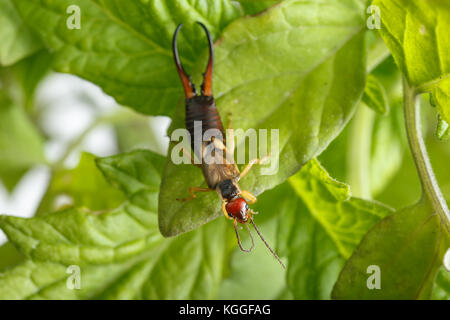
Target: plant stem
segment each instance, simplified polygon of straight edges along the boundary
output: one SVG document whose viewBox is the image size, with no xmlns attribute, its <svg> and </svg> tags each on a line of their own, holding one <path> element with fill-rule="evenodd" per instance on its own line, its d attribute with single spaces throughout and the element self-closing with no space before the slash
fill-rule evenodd
<svg viewBox="0 0 450 320">
<path fill-rule="evenodd" d="M 427 153 L 421 130 L 420 106 L 417 102 L 417 91 L 411 88 L 405 79 L 403 79 L 404 110 L 406 130 L 410 147 L 422 187 L 423 194 L 431 201 L 431 204 L 436 213 L 438 213 L 447 230 L 450 231 L 450 213 L 448 207 L 437 182 Z"/>
</svg>

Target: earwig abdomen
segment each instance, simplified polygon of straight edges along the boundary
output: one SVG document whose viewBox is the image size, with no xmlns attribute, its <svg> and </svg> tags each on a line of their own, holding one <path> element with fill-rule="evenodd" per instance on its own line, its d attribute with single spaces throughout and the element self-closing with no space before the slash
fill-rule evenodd
<svg viewBox="0 0 450 320">
<path fill-rule="evenodd" d="M 201 121 L 201 131 L 199 130 L 197 131 L 201 132 L 202 136 L 196 139 L 200 138 L 200 141 L 203 141 L 203 136 L 205 132 L 209 129 L 215 129 L 219 130 L 222 135 L 222 141 L 225 141 L 225 135 L 222 122 L 214 101 L 214 98 L 211 96 L 196 96 L 193 98 L 186 100 L 186 114 L 185 123 L 186 127 L 190 134 L 191 138 L 191 144 L 192 150 L 194 150 L 195 128 L 195 121 Z"/>
</svg>

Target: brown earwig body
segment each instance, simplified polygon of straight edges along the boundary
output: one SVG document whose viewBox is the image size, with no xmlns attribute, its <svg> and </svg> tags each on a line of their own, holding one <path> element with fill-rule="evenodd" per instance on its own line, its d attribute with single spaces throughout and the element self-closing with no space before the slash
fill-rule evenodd
<svg viewBox="0 0 450 320">
<path fill-rule="evenodd" d="M 286 267 L 264 239 L 253 220 L 253 212 L 248 205 L 256 202 L 256 197 L 249 192 L 239 188 L 238 181 L 245 176 L 254 164 L 262 162 L 258 159 L 253 159 L 241 173 L 233 160 L 228 160 L 234 158 L 234 136 L 228 137 L 233 143 L 229 151 L 225 146 L 225 131 L 212 94 L 213 52 L 213 43 L 209 31 L 202 23 L 198 22 L 205 32 L 207 36 L 209 47 L 209 60 L 205 73 L 200 95 L 199 96 L 189 76 L 185 71 L 180 61 L 177 48 L 177 37 L 182 24 L 177 27 L 173 39 L 173 50 L 176 67 L 184 88 L 186 100 L 186 113 L 185 124 L 191 138 L 191 147 L 196 157 L 201 160 L 201 165 L 196 165 L 201 168 L 208 188 L 198 187 L 189 187 L 191 197 L 177 200 L 188 201 L 196 197 L 195 192 L 201 192 L 216 191 L 222 200 L 222 209 L 225 216 L 234 221 L 234 226 L 239 246 L 242 251 L 250 252 L 254 246 L 254 241 L 247 223 L 251 223 L 262 240 L 267 247 L 284 268 Z M 252 244 L 250 249 L 244 249 L 241 243 L 237 227 L 238 223 L 245 225 L 249 232 Z M 195 149 L 194 135 L 201 133 L 202 137 L 209 129 L 213 129 L 220 134 L 213 136 L 209 139 L 202 141 L 199 150 Z M 220 161 L 205 161 L 205 150 L 212 150 L 211 154 L 213 160 L 219 158 Z M 186 155 L 194 162 L 190 153 L 183 149 Z"/>
</svg>

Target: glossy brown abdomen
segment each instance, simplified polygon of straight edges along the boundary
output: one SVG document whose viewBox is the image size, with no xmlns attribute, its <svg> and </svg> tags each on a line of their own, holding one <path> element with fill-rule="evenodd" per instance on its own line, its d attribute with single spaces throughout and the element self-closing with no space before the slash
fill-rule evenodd
<svg viewBox="0 0 450 320">
<path fill-rule="evenodd" d="M 194 138 L 201 139 L 198 141 L 203 141 L 203 136 L 205 132 L 209 129 L 218 129 L 222 135 L 222 141 L 225 142 L 225 135 L 221 119 L 215 104 L 214 98 L 209 96 L 197 96 L 187 100 L 186 103 L 186 114 L 185 123 L 186 127 L 190 134 L 191 138 L 191 147 L 194 151 Z M 195 137 L 194 133 L 195 131 L 201 132 L 201 137 Z M 199 155 L 198 150 L 196 150 L 194 154 Z M 201 121 L 201 124 L 199 123 L 195 124 L 195 121 Z M 199 126 L 196 130 L 195 125 Z M 199 146 L 203 145 L 200 142 Z M 201 131 L 199 130 L 201 125 Z"/>
</svg>

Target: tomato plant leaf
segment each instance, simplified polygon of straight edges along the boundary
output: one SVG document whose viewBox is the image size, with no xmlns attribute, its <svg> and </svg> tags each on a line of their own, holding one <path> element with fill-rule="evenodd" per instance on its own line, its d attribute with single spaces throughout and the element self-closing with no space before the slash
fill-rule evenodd
<svg viewBox="0 0 450 320">
<path fill-rule="evenodd" d="M 345 261 L 350 255 L 365 233 L 377 222 L 383 217 L 391 213 L 391 209 L 377 203 L 356 198 L 351 196 L 349 186 L 333 179 L 320 164 L 314 159 L 307 164 L 295 175 L 288 180 L 291 186 L 291 190 L 280 204 L 280 209 L 277 246 L 280 254 L 288 256 L 287 283 L 295 299 L 329 299 L 333 285 L 337 278 Z"/>
<path fill-rule="evenodd" d="M 25 256 L 17 250 L 11 242 L 6 242 L 0 246 L 0 254 L 2 258 L 0 261 L 0 273 L 7 269 L 24 261 L 25 260 Z"/>
<path fill-rule="evenodd" d="M 146 114 L 171 114 L 182 91 L 173 62 L 171 47 L 171 39 L 177 24 L 184 22 L 190 24 L 181 31 L 180 46 L 187 69 L 192 65 L 201 50 L 207 47 L 200 29 L 192 26 L 194 21 L 202 21 L 216 38 L 227 24 L 239 15 L 237 10 L 228 0 L 202 1 L 185 0 L 153 1 L 144 2 L 135 0 L 118 2 L 114 1 L 82 0 L 73 1 L 61 0 L 46 2 L 27 0 L 19 0 L 15 3 L 21 15 L 42 37 L 47 47 L 52 48 L 55 54 L 54 67 L 56 71 L 71 73 L 96 83 L 108 94 L 112 96 L 121 104 L 126 105 Z M 74 14 L 65 13 L 70 5 L 77 5 L 80 11 L 80 29 L 68 29 L 67 24 L 68 17 L 75 18 Z"/>
<path fill-rule="evenodd" d="M 52 62 L 52 54 L 45 50 L 39 50 L 34 54 L 22 60 L 14 66 L 13 70 L 17 78 L 23 93 L 23 104 L 27 110 L 31 109 L 33 105 L 34 94 L 35 94 L 37 87 L 46 74 L 50 71 Z"/>
<path fill-rule="evenodd" d="M 387 96 L 385 90 L 381 84 L 373 74 L 368 74 L 366 81 L 366 85 L 362 99 L 365 104 L 376 112 L 383 114 L 387 113 L 389 108 Z"/>
<path fill-rule="evenodd" d="M 259 13 L 278 3 L 279 3 L 284 0 L 238 0 L 237 2 L 239 3 L 245 13 L 251 15 Z"/>
<path fill-rule="evenodd" d="M 30 219 L 0 216 L 0 225 L 10 240 L 30 259 L 0 275 L 0 297 L 11 299 L 27 298 L 42 299 L 130 298 L 145 299 L 190 299 L 211 298 L 217 292 L 232 245 L 227 239 L 233 236 L 232 228 L 219 220 L 197 231 L 172 239 L 164 239 L 159 233 L 156 216 L 158 187 L 160 182 L 162 157 L 147 151 L 135 151 L 130 153 L 101 159 L 97 161 L 108 180 L 125 191 L 128 200 L 117 208 L 103 212 L 92 212 L 85 208 L 73 208 Z M 65 271 L 71 265 L 78 265 L 81 273 L 81 290 L 67 290 L 67 280 L 70 274 Z"/>
<path fill-rule="evenodd" d="M 165 158 L 152 152 L 146 152 L 138 150 L 116 156 L 112 156 L 107 158 L 101 158 L 97 160 L 97 165 L 110 183 L 123 191 L 126 195 L 130 196 L 142 190 L 150 190 L 154 192 L 158 192 L 161 178 L 160 176 Z"/>
<path fill-rule="evenodd" d="M 13 64 L 25 57 L 39 50 L 42 46 L 40 39 L 29 29 L 20 16 L 13 4 L 14 1 L 10 0 L 0 0 L 0 39 L 2 39 L 2 44 L 0 47 L 0 65 L 8 66 Z"/>
<path fill-rule="evenodd" d="M 450 133 L 449 124 L 443 119 L 438 115 L 438 122 L 436 130 L 436 136 L 441 140 L 446 140 L 450 139 Z"/>
<path fill-rule="evenodd" d="M 99 166 L 108 178 L 116 184 L 128 180 L 125 184 L 130 185 L 140 183 L 139 188 L 131 189 L 125 189 L 129 200 L 115 209 L 97 212 L 93 212 L 77 203 L 75 207 L 52 213 L 44 216 L 27 219 L 8 216 L 0 216 L 0 226 L 11 240 L 26 254 L 33 259 L 67 263 L 104 263 L 113 262 L 136 254 L 162 240 L 156 227 L 157 198 L 160 181 L 160 171 L 158 167 L 162 157 L 143 151 L 137 151 L 132 153 L 98 160 Z M 78 180 L 71 179 L 69 194 L 77 200 L 86 200 L 87 194 L 91 195 L 98 190 L 100 177 L 93 175 L 79 175 L 68 172 Z M 73 171 L 86 173 L 93 170 L 94 162 L 92 156 L 85 154 L 79 166 Z M 90 183 L 93 189 L 80 192 L 76 185 L 88 187 Z M 63 182 L 68 179 L 63 175 L 59 180 Z M 141 175 L 140 172 L 147 172 L 147 175 Z"/>
<path fill-rule="evenodd" d="M 300 172 L 288 180 L 296 192 L 302 199 L 313 217 L 319 222 L 334 242 L 343 257 L 348 258 L 365 233 L 378 221 L 392 212 L 392 209 L 377 202 L 363 200 L 355 197 L 351 197 L 349 186 L 333 179 L 320 164 L 317 160 L 313 159 L 304 166 Z"/>
<path fill-rule="evenodd" d="M 408 299 L 429 298 L 436 273 L 441 265 L 443 253 L 448 247 L 450 238 L 440 220 L 439 216 L 433 213 L 429 203 L 423 200 L 417 204 L 403 209 L 383 219 L 368 232 L 345 265 L 333 290 L 333 297 L 339 299 Z M 368 266 L 379 266 L 380 274 L 380 289 L 369 289 L 369 280 Z"/>
<path fill-rule="evenodd" d="M 13 104 L 4 91 L 0 91 L 0 177 L 11 190 L 24 172 L 34 165 L 39 164 L 46 163 L 43 150 L 44 144 L 43 139 L 28 117 L 24 110 Z"/>
<path fill-rule="evenodd" d="M 364 10 L 362 1 L 323 1 L 320 7 L 311 2 L 285 1 L 257 16 L 238 19 L 225 30 L 215 47 L 216 56 L 214 79 L 216 102 L 224 120 L 227 114 L 232 113 L 234 128 L 255 129 L 279 130 L 279 154 L 276 149 L 271 155 L 273 161 L 279 160 L 279 170 L 273 175 L 263 175 L 257 166 L 241 182 L 244 189 L 250 190 L 257 195 L 283 182 L 309 160 L 321 153 L 341 131 L 354 112 L 356 103 L 361 97 L 365 75 L 364 36 Z M 169 149 L 169 156 L 164 170 L 159 205 L 160 228 L 163 236 L 173 236 L 193 229 L 221 215 L 220 202 L 213 193 L 199 195 L 195 201 L 182 203 L 173 200 L 185 197 L 189 186 L 204 186 L 204 180 L 200 170 L 192 166 L 174 164 L 170 158 L 174 142 Z M 184 128 L 184 107 L 179 106 L 170 129 Z M 243 137 L 237 139 L 237 145 L 243 143 Z M 198 70 L 204 70 L 203 61 Z M 251 116 L 242 116 L 243 110 Z"/>
<path fill-rule="evenodd" d="M 37 211 L 37 215 L 41 215 L 62 209 L 67 206 L 82 207 L 86 207 L 93 211 L 111 209 L 120 205 L 125 199 L 122 193 L 107 182 L 102 174 L 97 168 L 94 155 L 87 153 L 82 153 L 78 166 L 73 169 L 66 169 L 58 170 L 54 175 Z M 99 194 L 98 190 L 103 190 Z"/>
<path fill-rule="evenodd" d="M 287 274 L 286 279 L 288 288 L 295 299 L 329 299 L 333 284 L 336 280 L 345 261 L 332 239 L 322 226 L 312 215 L 301 199 L 292 188 L 288 194 L 291 198 L 286 198 L 280 205 L 279 211 L 280 211 L 279 223 L 277 233 L 277 247 L 280 254 L 288 257 Z"/>
<path fill-rule="evenodd" d="M 433 288 L 432 297 L 433 300 L 450 300 L 450 272 L 448 271 L 443 267 L 441 267 L 436 277 L 435 284 Z"/>
<path fill-rule="evenodd" d="M 397 0 L 393 1 L 381 0 L 376 0 L 372 3 L 380 7 L 381 25 L 380 33 L 392 54 L 397 64 L 407 79 L 410 86 L 417 89 L 421 92 L 432 92 L 438 107 L 439 112 L 446 122 L 450 122 L 450 78 L 450 59 L 448 52 L 450 45 L 448 34 L 450 27 L 450 4 L 446 1 L 433 0 L 429 1 L 410 0 Z"/>
</svg>

